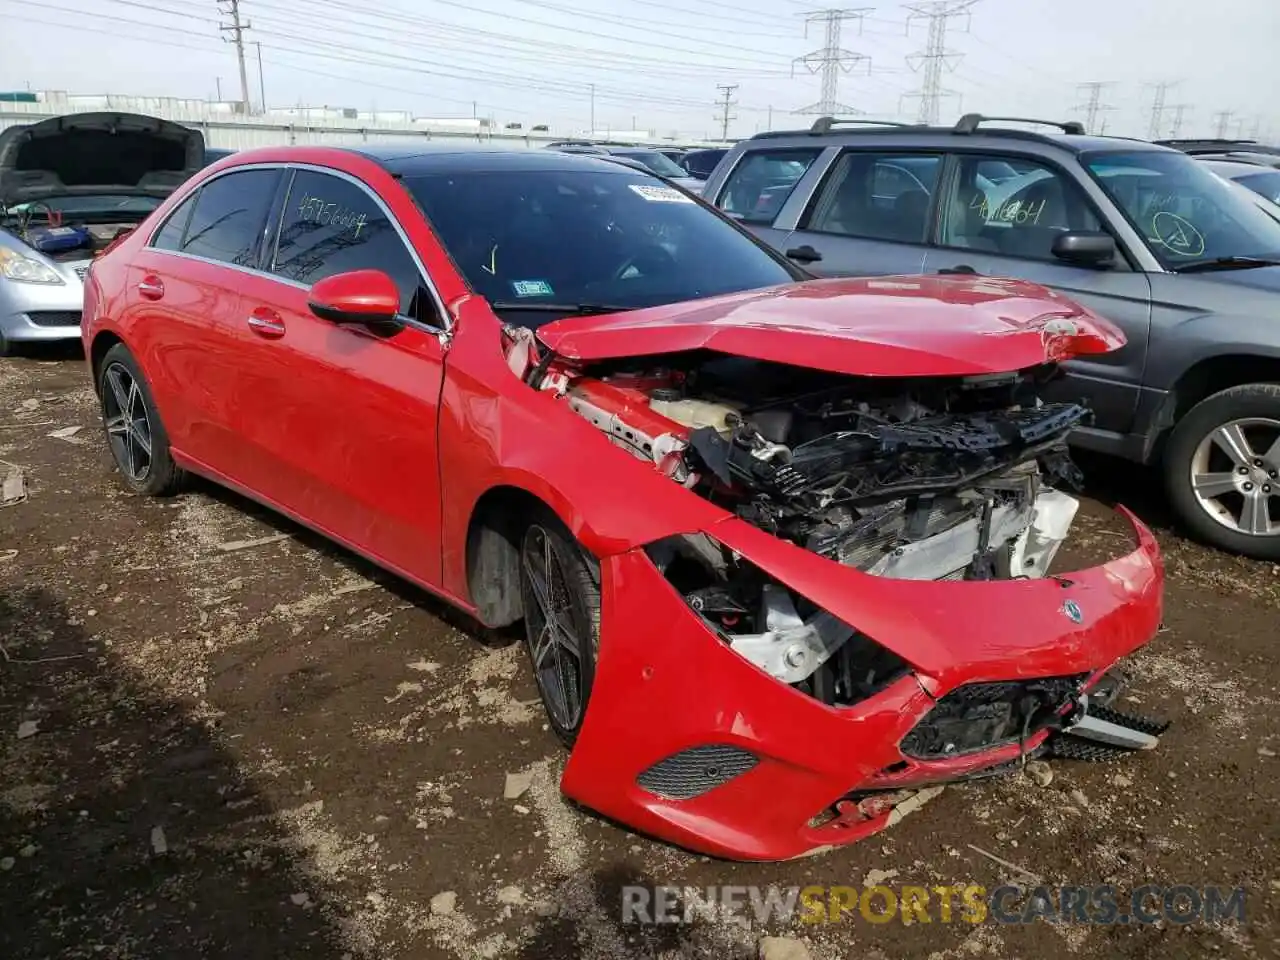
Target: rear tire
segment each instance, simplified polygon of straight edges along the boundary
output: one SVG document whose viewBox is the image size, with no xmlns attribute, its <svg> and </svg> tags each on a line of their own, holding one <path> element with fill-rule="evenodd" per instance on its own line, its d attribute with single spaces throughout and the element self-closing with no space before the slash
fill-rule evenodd
<svg viewBox="0 0 1280 960">
<path fill-rule="evenodd" d="M 540 510 L 522 536 L 520 555 L 520 578 L 527 648 L 550 727 L 565 745 L 572 748 L 581 728 L 592 688 L 599 640 L 600 607 L 599 568 L 554 514 Z"/>
<path fill-rule="evenodd" d="M 168 437 L 150 389 L 135 359 L 123 344 L 116 344 L 107 351 L 99 365 L 98 385 L 105 435 L 115 463 L 126 486 L 133 492 L 151 496 L 166 496 L 178 492 L 186 476 L 171 458 Z"/>
<path fill-rule="evenodd" d="M 1162 464 L 1166 489 L 1175 512 L 1191 533 L 1203 541 L 1224 550 L 1263 560 L 1280 561 L 1280 384 L 1259 383 L 1230 387 L 1203 400 L 1180 419 L 1170 436 Z"/>
</svg>

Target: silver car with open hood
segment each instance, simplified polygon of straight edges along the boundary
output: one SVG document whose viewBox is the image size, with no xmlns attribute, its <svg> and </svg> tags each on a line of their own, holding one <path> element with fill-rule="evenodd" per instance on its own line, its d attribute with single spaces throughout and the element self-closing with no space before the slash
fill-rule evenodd
<svg viewBox="0 0 1280 960">
<path fill-rule="evenodd" d="M 84 282 L 94 256 L 121 233 L 133 229 L 179 185 L 204 165 L 204 138 L 199 131 L 153 117 L 111 112 L 71 114 L 0 131 L 0 354 L 16 342 L 78 339 Z"/>
</svg>

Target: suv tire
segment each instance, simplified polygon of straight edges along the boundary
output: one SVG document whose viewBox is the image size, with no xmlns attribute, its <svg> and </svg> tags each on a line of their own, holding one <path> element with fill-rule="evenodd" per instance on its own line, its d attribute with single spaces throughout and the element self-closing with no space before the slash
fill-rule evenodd
<svg viewBox="0 0 1280 960">
<path fill-rule="evenodd" d="M 1280 560 L 1280 384 L 1258 383 L 1233 386 L 1201 401 L 1179 420 L 1170 436 L 1162 466 L 1167 493 L 1178 517 L 1197 538 L 1222 549 L 1262 560 Z M 1270 527 L 1270 533 L 1248 533 L 1265 525 Z"/>
</svg>

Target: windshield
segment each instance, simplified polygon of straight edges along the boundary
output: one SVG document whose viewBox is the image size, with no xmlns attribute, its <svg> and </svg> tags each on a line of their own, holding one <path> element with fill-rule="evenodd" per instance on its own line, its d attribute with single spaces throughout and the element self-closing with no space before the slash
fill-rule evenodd
<svg viewBox="0 0 1280 960">
<path fill-rule="evenodd" d="M 474 171 L 407 177 L 403 181 L 422 208 L 436 233 L 473 290 L 490 300 L 538 308 L 539 304 L 608 304 L 627 309 L 665 304 L 786 283 L 798 277 L 754 241 L 685 194 L 642 173 L 619 165 L 615 170 L 516 170 Z"/>
<path fill-rule="evenodd" d="M 639 151 L 615 154 L 639 162 L 652 172 L 661 176 L 674 178 L 683 177 L 687 175 L 685 170 L 665 155 L 656 151 Z"/>
<path fill-rule="evenodd" d="M 1088 170 L 1119 205 L 1144 238 L 1151 251 L 1166 269 L 1176 270 L 1191 263 L 1238 257 L 1273 259 L 1280 257 L 1280 225 L 1226 182 L 1183 153 L 1142 151 L 1133 153 L 1113 152 L 1086 154 L 1082 159 Z"/>
<path fill-rule="evenodd" d="M 1264 172 L 1237 177 L 1237 182 L 1269 200 L 1276 203 L 1280 203 L 1280 170 L 1269 170 Z"/>
</svg>

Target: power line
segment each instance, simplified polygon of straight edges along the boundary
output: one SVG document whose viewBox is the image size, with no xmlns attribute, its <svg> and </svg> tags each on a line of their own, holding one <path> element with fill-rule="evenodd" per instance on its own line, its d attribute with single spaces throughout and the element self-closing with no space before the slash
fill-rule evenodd
<svg viewBox="0 0 1280 960">
<path fill-rule="evenodd" d="M 1149 116 L 1148 139 L 1155 140 L 1160 138 L 1164 118 L 1166 94 L 1169 90 L 1178 85 L 1179 81 L 1162 81 L 1153 85 L 1154 89 L 1153 99 Z"/>
<path fill-rule="evenodd" d="M 824 47 L 793 60 L 793 75 L 795 64 L 802 64 L 812 73 L 821 73 L 820 101 L 793 111 L 800 114 L 832 115 L 863 112 L 839 102 L 837 98 L 840 73 L 850 71 L 857 63 L 865 61 L 870 65 L 869 58 L 862 54 L 849 51 L 841 46 L 842 22 L 848 19 L 857 19 L 861 33 L 861 19 L 871 8 L 856 9 L 831 9 L 805 14 L 805 34 L 807 38 L 809 23 L 824 23 Z"/>
<path fill-rule="evenodd" d="M 719 103 L 721 111 L 720 117 L 721 129 L 721 139 L 728 141 L 728 130 L 730 121 L 737 118 L 736 114 L 730 115 L 730 109 L 738 103 L 730 99 L 732 95 L 738 88 L 739 84 L 717 85 L 717 89 L 721 92 L 723 98 Z"/>
<path fill-rule="evenodd" d="M 946 49 L 946 35 L 949 21 L 962 16 L 966 18 L 966 31 L 971 8 L 978 0 L 931 0 L 931 2 L 904 5 L 909 12 L 906 26 L 909 33 L 913 19 L 927 19 L 928 31 L 925 50 L 908 56 L 906 61 L 912 70 L 919 71 L 923 66 L 923 77 L 920 89 L 903 96 L 919 98 L 918 121 L 932 125 L 938 122 L 942 97 L 957 95 L 952 91 L 943 88 L 942 81 L 944 71 L 954 71 L 964 54 Z"/>
<path fill-rule="evenodd" d="M 1101 102 L 1102 93 L 1107 88 L 1113 85 L 1114 81 L 1091 81 L 1076 85 L 1079 91 L 1088 93 L 1087 101 L 1083 106 L 1077 105 L 1073 110 L 1084 110 L 1085 114 L 1084 127 L 1090 134 L 1096 130 L 1095 124 L 1100 113 L 1113 110 L 1114 106 Z"/>
<path fill-rule="evenodd" d="M 239 0 L 216 0 L 219 11 L 223 14 L 231 17 L 231 24 L 219 24 L 219 30 L 231 34 L 231 42 L 235 43 L 238 65 L 241 94 L 241 111 L 247 115 L 250 111 L 250 99 L 245 56 L 244 31 L 252 27 L 248 21 L 241 22 Z"/>
</svg>

